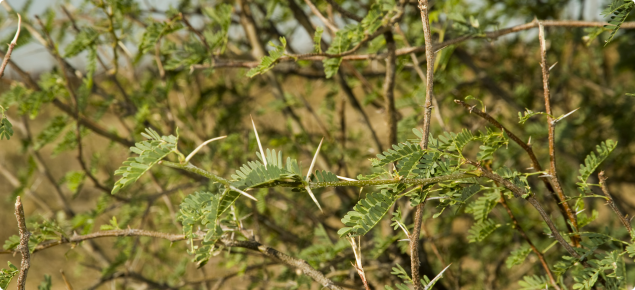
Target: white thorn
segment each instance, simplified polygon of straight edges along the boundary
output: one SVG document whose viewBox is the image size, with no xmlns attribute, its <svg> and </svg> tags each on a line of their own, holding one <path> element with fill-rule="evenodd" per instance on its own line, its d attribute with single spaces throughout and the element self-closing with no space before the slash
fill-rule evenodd
<svg viewBox="0 0 635 290">
<path fill-rule="evenodd" d="M 429 197 L 425 199 L 427 200 L 431 200 L 444 199 L 449 197 L 438 196 L 436 197 Z"/>
<path fill-rule="evenodd" d="M 559 121 L 565 118 L 573 113 L 579 109 L 580 108 L 577 108 L 570 112 L 552 121 L 552 124 L 554 124 Z"/>
<path fill-rule="evenodd" d="M 528 141 L 527 144 L 529 147 L 531 144 L 531 136 L 530 136 Z"/>
<path fill-rule="evenodd" d="M 309 186 L 306 186 L 305 188 L 310 195 L 313 200 L 316 204 L 320 210 L 322 213 L 323 211 L 320 205 L 315 196 L 312 192 Z"/>
<path fill-rule="evenodd" d="M 555 67 L 558 62 L 554 63 L 550 68 L 549 66 L 549 71 L 550 71 Z"/>
<path fill-rule="evenodd" d="M 576 216 L 583 212 L 584 211 L 586 210 L 584 209 L 581 210 L 577 212 L 576 211 Z"/>
<path fill-rule="evenodd" d="M 220 136 L 222 137 L 218 137 L 211 139 L 210 139 L 204 142 L 200 145 L 187 156 L 185 160 L 185 163 L 189 162 L 190 159 L 204 146 L 210 143 L 211 142 L 222 139 L 228 137 L 226 136 Z"/>
<path fill-rule="evenodd" d="M 244 195 L 249 198 L 253 200 L 258 201 L 256 198 L 245 192 L 235 187 L 230 185 L 230 189 L 231 189 Z"/>
<path fill-rule="evenodd" d="M 534 169 L 533 165 L 532 167 L 525 168 L 528 170 L 533 170 Z"/>
<path fill-rule="evenodd" d="M 429 284 L 425 286 L 424 290 L 427 290 L 431 288 L 433 284 L 435 284 L 436 281 L 441 278 L 442 274 L 452 265 L 450 264 L 440 272 L 435 278 L 431 280 Z"/>
<path fill-rule="evenodd" d="M 319 153 L 320 149 L 324 139 L 324 137 L 323 137 L 317 149 L 311 164 L 310 166 L 307 174 L 306 181 L 308 181 L 310 180 L 310 176 L 312 172 L 317 159 L 317 157 Z"/>
<path fill-rule="evenodd" d="M 264 165 L 266 166 L 267 164 L 266 157 L 260 141 L 259 138 L 259 137 L 254 121 L 251 115 L 250 116 L 254 130 L 258 145 L 260 150 Z"/>
<path fill-rule="evenodd" d="M 409 243 L 410 239 L 401 239 L 397 241 L 399 242 L 408 241 Z"/>
<path fill-rule="evenodd" d="M 553 177 L 553 176 L 549 174 L 546 174 L 538 176 L 540 178 L 545 177 L 549 178 Z"/>
<path fill-rule="evenodd" d="M 355 179 L 350 178 L 339 176 L 336 177 L 342 180 L 349 181 L 358 181 Z"/>
</svg>

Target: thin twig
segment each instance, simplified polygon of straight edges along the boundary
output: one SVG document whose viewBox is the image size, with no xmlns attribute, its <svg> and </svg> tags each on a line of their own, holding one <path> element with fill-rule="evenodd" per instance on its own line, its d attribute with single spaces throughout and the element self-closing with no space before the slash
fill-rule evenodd
<svg viewBox="0 0 635 290">
<path fill-rule="evenodd" d="M 64 282 L 67 290 L 73 290 L 73 288 L 69 281 L 68 280 L 63 270 L 60 270 L 60 272 L 62 276 Z"/>
<path fill-rule="evenodd" d="M 326 0 L 332 7 L 343 15 L 358 22 L 361 22 L 363 18 L 354 14 L 353 13 L 346 10 L 337 3 L 336 1 L 332 0 Z"/>
<path fill-rule="evenodd" d="M 20 244 L 18 248 L 22 256 L 20 272 L 17 281 L 17 290 L 25 290 L 26 280 L 27 274 L 30 267 L 29 239 L 31 234 L 27 229 L 26 224 L 24 212 L 20 196 L 18 196 L 16 200 L 15 207 L 15 215 L 17 220 L 20 238 Z"/>
<path fill-rule="evenodd" d="M 539 172 L 543 171 L 543 170 L 535 154 L 531 145 L 523 141 L 516 135 L 505 127 L 489 114 L 475 108 L 475 106 L 471 106 L 461 100 L 454 100 L 455 103 L 461 105 L 471 113 L 469 114 L 474 114 L 487 121 L 492 125 L 506 133 L 510 139 L 520 146 L 529 156 L 534 171 Z M 567 220 L 567 213 L 563 205 L 563 200 L 554 190 L 547 176 L 543 176 L 541 179 L 553 198 L 555 199 L 558 206 L 564 219 Z M 571 226 L 567 223 L 567 227 Z M 571 228 L 569 232 L 573 232 Z"/>
<path fill-rule="evenodd" d="M 428 15 L 429 4 L 427 0 L 419 0 L 419 7 L 424 35 L 427 74 L 426 77 L 426 95 L 424 107 L 424 112 L 423 135 L 420 145 L 423 150 L 428 149 L 428 142 L 430 131 L 430 120 L 432 108 L 431 99 L 433 92 L 433 82 L 434 64 L 435 52 L 433 48 L 430 26 L 430 21 Z M 420 265 L 419 252 L 419 239 L 421 228 L 422 218 L 425 201 L 417 205 L 414 220 L 414 226 L 412 234 L 410 237 L 410 244 L 411 264 L 412 278 L 415 290 L 422 290 L 423 286 L 420 281 L 421 280 L 419 270 Z"/>
<path fill-rule="evenodd" d="M 557 193 L 566 212 L 567 217 L 573 228 L 574 232 L 578 231 L 577 219 L 575 214 L 572 210 L 567 202 L 564 193 L 557 176 L 556 163 L 555 140 L 555 126 L 556 124 L 553 119 L 550 101 L 549 78 L 549 66 L 547 65 L 546 54 L 546 46 L 544 34 L 544 26 L 539 22 L 539 33 L 540 49 L 543 84 L 545 107 L 548 123 L 550 166 L 549 174 L 551 183 L 556 193 Z M 579 240 L 579 236 L 574 235 L 570 238 L 576 247 L 580 247 Z"/>
<path fill-rule="evenodd" d="M 14 48 L 17 44 L 17 41 L 20 33 L 21 25 L 21 18 L 20 14 L 17 14 L 18 18 L 18 25 L 16 33 L 13 39 L 9 45 L 7 52 L 0 67 L 0 77 L 1 79 L 4 74 L 4 72 L 10 58 L 12 52 Z"/>
<path fill-rule="evenodd" d="M 522 188 L 515 185 L 510 181 L 495 173 L 494 173 L 483 167 L 480 164 L 470 160 L 465 160 L 465 163 L 475 166 L 480 171 L 481 175 L 503 186 L 511 191 L 516 198 L 526 199 L 539 213 L 550 229 L 554 237 L 567 251 L 571 256 L 579 260 L 581 257 L 570 244 L 566 242 L 556 227 L 554 223 L 532 193 L 527 196 L 527 192 Z M 590 266 L 586 261 L 582 261 L 582 264 L 586 267 Z"/>
<path fill-rule="evenodd" d="M 557 290 L 561 290 L 557 283 L 542 252 L 535 247 L 535 246 L 522 228 L 513 214 L 505 199 L 503 192 L 501 190 L 500 195 L 500 202 L 506 210 L 513 223 L 514 227 L 528 244 L 533 252 L 537 255 L 540 261 L 543 268 L 548 276 L 552 286 Z"/>
<path fill-rule="evenodd" d="M 386 45 L 388 50 L 388 56 L 386 59 L 386 73 L 383 88 L 385 99 L 386 116 L 385 116 L 388 129 L 388 145 L 395 144 L 397 143 L 397 127 L 396 114 L 394 90 L 395 85 L 396 65 L 396 58 L 395 53 L 396 47 L 393 35 L 390 31 L 383 34 L 386 41 Z"/>
<path fill-rule="evenodd" d="M 309 7 L 313 13 L 315 15 L 323 22 L 325 26 L 326 26 L 334 33 L 336 33 L 339 29 L 325 17 L 322 14 L 319 10 L 311 1 L 312 0 L 304 0 L 304 1 Z"/>
<path fill-rule="evenodd" d="M 620 221 L 624 226 L 627 230 L 632 239 L 635 239 L 630 222 L 621 212 L 617 207 L 614 201 L 609 192 L 608 187 L 606 183 L 607 178 L 603 170 L 598 175 L 600 185 L 603 193 L 607 198 L 607 204 L 615 213 L 618 217 Z"/>
</svg>

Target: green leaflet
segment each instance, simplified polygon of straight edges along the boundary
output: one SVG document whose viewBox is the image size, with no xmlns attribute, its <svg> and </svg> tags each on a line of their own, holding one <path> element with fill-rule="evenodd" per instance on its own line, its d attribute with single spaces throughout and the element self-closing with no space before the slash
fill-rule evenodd
<svg viewBox="0 0 635 290">
<path fill-rule="evenodd" d="M 231 176 L 236 181 L 232 184 L 236 187 L 243 188 L 271 187 L 277 185 L 290 183 L 296 186 L 304 184 L 305 182 L 302 176 L 297 160 L 288 157 L 285 164 L 282 160 L 282 152 L 274 150 L 267 149 L 264 158 L 258 151 L 257 155 L 260 161 L 250 161 L 235 172 L 237 173 Z M 263 165 L 266 159 L 267 165 Z"/>
<path fill-rule="evenodd" d="M 5 138 L 9 141 L 12 135 L 13 137 L 13 130 L 11 122 L 6 118 L 1 118 L 0 121 L 0 140 L 2 140 Z"/>
<path fill-rule="evenodd" d="M 513 266 L 522 264 L 525 260 L 526 258 L 532 250 L 529 246 L 524 246 L 520 248 L 511 252 L 510 256 L 506 259 L 506 264 L 508 268 L 512 268 Z"/>
<path fill-rule="evenodd" d="M 383 217 L 387 213 L 394 203 L 396 199 L 396 195 L 394 195 L 392 190 L 386 189 L 382 189 L 381 191 L 367 194 L 366 198 L 361 200 L 354 206 L 353 211 L 349 211 L 342 219 L 342 222 L 347 226 L 337 231 L 341 238 L 342 237 L 347 235 L 352 236 L 359 236 L 364 235 L 370 231 Z M 401 190 L 395 190 L 398 192 L 406 188 L 401 188 Z"/>
<path fill-rule="evenodd" d="M 0 288 L 3 289 L 7 289 L 7 287 L 11 281 L 13 277 L 19 273 L 19 271 L 17 267 L 10 262 L 7 262 L 9 268 L 7 269 L 0 269 Z"/>
<path fill-rule="evenodd" d="M 147 26 L 146 30 L 143 35 L 141 42 L 139 45 L 139 50 L 141 54 L 144 54 L 151 50 L 153 50 L 156 44 L 162 36 L 172 33 L 184 27 L 180 23 L 166 22 L 162 22 L 160 23 L 152 23 Z"/>
<path fill-rule="evenodd" d="M 77 55 L 89 47 L 93 45 L 101 34 L 96 31 L 92 27 L 88 27 L 81 30 L 65 48 L 64 51 L 64 57 L 69 58 Z"/>
<path fill-rule="evenodd" d="M 319 26 L 315 28 L 316 29 L 313 40 L 314 44 L 314 52 L 318 53 L 322 53 L 321 45 L 323 30 L 324 32 L 323 27 Z"/>
<path fill-rule="evenodd" d="M 423 151 L 419 145 L 420 144 L 414 144 L 410 142 L 403 143 L 391 145 L 393 149 L 389 149 L 381 154 L 377 154 L 377 159 L 372 159 L 372 165 L 376 167 L 380 167 L 400 160 L 405 158 L 409 158 L 414 156 L 423 156 Z M 421 158 L 419 157 L 417 160 Z"/>
<path fill-rule="evenodd" d="M 247 72 L 246 76 L 251 78 L 259 74 L 263 74 L 273 68 L 274 64 L 284 55 L 287 43 L 286 39 L 284 37 L 280 37 L 280 41 L 281 45 L 277 45 L 272 42 L 269 43 L 269 45 L 275 48 L 269 52 L 269 56 L 265 56 L 261 59 L 261 63 L 257 67 L 253 68 Z"/>
<path fill-rule="evenodd" d="M 539 276 L 533 275 L 535 276 L 524 276 L 522 281 L 519 281 L 519 284 L 522 288 L 519 289 L 526 290 L 538 290 L 547 289 L 549 288 L 549 284 L 546 276 Z"/>
<path fill-rule="evenodd" d="M 498 228 L 502 225 L 496 224 L 493 220 L 487 219 L 476 223 L 468 230 L 469 234 L 467 238 L 470 243 L 483 241 L 488 236 Z"/>
<path fill-rule="evenodd" d="M 579 182 L 577 184 L 581 192 L 585 193 L 590 191 L 589 186 L 586 182 L 589 177 L 617 146 L 617 142 L 610 139 L 596 146 L 596 148 L 598 155 L 596 155 L 593 151 L 589 153 L 585 159 L 585 163 L 580 165 L 579 174 L 578 178 Z"/>
<path fill-rule="evenodd" d="M 200 247 L 193 246 L 194 261 L 200 267 L 206 264 L 215 248 L 215 244 L 222 235 L 223 232 L 219 224 L 219 219 L 222 214 L 235 200 L 235 197 L 230 204 L 227 200 L 223 203 L 222 199 L 231 191 L 226 190 L 222 196 L 209 192 L 197 192 L 186 197 L 180 206 L 179 214 L 177 219 L 183 224 L 183 233 L 190 239 L 194 237 L 194 229 L 200 226 L 208 228 Z"/>
<path fill-rule="evenodd" d="M 612 0 L 611 4 L 601 13 L 603 16 L 612 18 L 608 21 L 610 25 L 606 25 L 603 27 L 611 29 L 611 33 L 605 43 L 606 46 L 613 38 L 616 33 L 619 29 L 622 24 L 626 19 L 630 13 L 635 7 L 635 3 L 631 0 Z"/>
<path fill-rule="evenodd" d="M 176 150 L 178 139 L 172 135 L 160 137 L 157 132 L 147 127 L 146 131 L 148 134 L 142 133 L 142 135 L 150 140 L 139 142 L 129 149 L 140 156 L 136 157 L 131 157 L 127 159 L 119 169 L 115 171 L 115 175 L 123 175 L 115 184 L 111 193 L 114 194 L 123 188 L 135 182 L 146 172 L 153 166 L 168 155 Z"/>
</svg>

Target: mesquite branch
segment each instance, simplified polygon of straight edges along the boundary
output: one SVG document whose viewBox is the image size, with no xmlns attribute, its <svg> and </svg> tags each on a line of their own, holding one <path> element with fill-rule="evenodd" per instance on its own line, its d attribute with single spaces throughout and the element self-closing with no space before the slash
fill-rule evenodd
<svg viewBox="0 0 635 290">
<path fill-rule="evenodd" d="M 572 226 L 574 231 L 578 232 L 577 219 L 575 214 L 567 202 L 562 188 L 557 175 L 556 164 L 555 139 L 555 130 L 556 120 L 552 117 L 552 113 L 550 101 L 549 76 L 549 72 L 550 68 L 547 63 L 546 56 L 546 45 L 544 35 L 544 26 L 539 23 L 539 36 L 541 52 L 541 65 L 543 81 L 544 98 L 549 130 L 549 150 L 550 160 L 549 179 L 554 189 L 557 194 L 566 213 L 568 219 Z M 579 247 L 579 238 L 577 235 L 573 235 L 571 240 L 575 246 Z"/>
<path fill-rule="evenodd" d="M 15 207 L 15 215 L 17 220 L 19 232 L 20 239 L 20 243 L 18 247 L 18 251 L 20 252 L 22 257 L 20 270 L 19 275 L 17 280 L 17 284 L 18 290 L 25 290 L 26 280 L 27 274 L 30 267 L 29 239 L 31 234 L 26 227 L 26 224 L 24 212 L 20 196 L 18 196 L 16 200 Z"/>
</svg>

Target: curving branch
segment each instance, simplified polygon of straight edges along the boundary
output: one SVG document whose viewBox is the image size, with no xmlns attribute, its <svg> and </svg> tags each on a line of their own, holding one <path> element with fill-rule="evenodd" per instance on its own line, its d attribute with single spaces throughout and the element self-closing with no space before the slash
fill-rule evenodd
<svg viewBox="0 0 635 290">
<path fill-rule="evenodd" d="M 600 185 L 603 193 L 607 199 L 607 204 L 615 213 L 618 217 L 620 221 L 626 229 L 633 240 L 634 235 L 630 221 L 626 216 L 624 216 L 616 205 L 611 195 L 610 195 L 606 181 L 609 178 L 605 176 L 604 171 L 601 171 L 598 175 Z"/>
<path fill-rule="evenodd" d="M 18 18 L 18 24 L 16 33 L 13 39 L 9 45 L 7 52 L 4 58 L 0 67 L 0 79 L 4 74 L 4 72 L 10 58 L 12 52 L 15 46 L 17 45 L 17 41 L 20 34 L 21 24 L 21 18 L 20 14 L 17 14 Z"/>
</svg>

